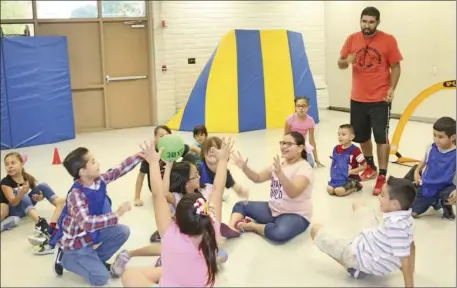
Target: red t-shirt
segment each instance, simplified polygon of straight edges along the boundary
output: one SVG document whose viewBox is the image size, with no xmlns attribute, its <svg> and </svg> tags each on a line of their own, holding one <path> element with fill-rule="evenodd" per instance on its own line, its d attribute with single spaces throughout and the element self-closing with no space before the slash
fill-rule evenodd
<svg viewBox="0 0 457 288">
<path fill-rule="evenodd" d="M 355 147 L 355 148 L 350 155 L 350 159 L 349 170 L 355 169 L 366 162 L 366 160 L 359 147 Z M 339 155 L 345 152 L 350 148 L 343 148 L 342 145 L 337 145 L 336 147 L 336 151 Z M 350 175 L 351 178 L 359 178 L 359 176 L 357 175 Z"/>
<path fill-rule="evenodd" d="M 350 35 L 343 46 L 340 53 L 342 58 L 346 58 L 350 54 L 356 55 L 356 61 L 352 66 L 352 84 L 351 99 L 360 102 L 380 102 L 385 100 L 390 86 L 390 66 L 404 60 L 399 50 L 397 42 L 394 36 L 378 30 L 375 35 L 371 37 L 367 37 L 361 32 L 357 32 Z"/>
</svg>

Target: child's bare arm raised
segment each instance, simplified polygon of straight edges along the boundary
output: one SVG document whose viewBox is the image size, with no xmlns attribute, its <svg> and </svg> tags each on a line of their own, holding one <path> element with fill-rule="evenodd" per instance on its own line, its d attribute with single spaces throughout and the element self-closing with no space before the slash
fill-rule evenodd
<svg viewBox="0 0 457 288">
<path fill-rule="evenodd" d="M 171 224 L 172 222 L 172 216 L 165 196 L 159 164 L 161 153 L 164 151 L 161 148 L 158 153 L 155 148 L 154 144 L 152 141 L 149 143 L 145 142 L 141 147 L 142 152 L 139 154 L 150 164 L 150 178 L 151 188 L 153 196 L 153 200 L 154 210 L 157 228 L 161 237 L 162 237 Z"/>
<path fill-rule="evenodd" d="M 218 159 L 216 173 L 213 185 L 213 190 L 211 193 L 209 201 L 214 207 L 215 211 L 214 211 L 216 219 L 220 224 L 221 218 L 222 202 L 223 194 L 225 187 L 227 175 L 227 166 L 234 143 L 231 139 L 227 140 L 223 138 L 222 141 L 222 145 L 221 150 L 215 151 Z M 213 146 L 212 150 L 217 150 Z"/>
</svg>

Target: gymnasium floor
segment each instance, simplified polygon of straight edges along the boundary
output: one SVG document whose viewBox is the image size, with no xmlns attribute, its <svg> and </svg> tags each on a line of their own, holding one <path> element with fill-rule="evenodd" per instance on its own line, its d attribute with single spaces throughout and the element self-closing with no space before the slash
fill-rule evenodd
<svg viewBox="0 0 457 288">
<path fill-rule="evenodd" d="M 227 241 L 225 247 L 229 254 L 229 259 L 216 282 L 216 286 L 248 286 L 277 287 L 281 286 L 364 287 L 403 287 L 401 271 L 384 278 L 352 279 L 336 262 L 321 252 L 313 245 L 308 231 L 285 245 L 274 245 L 254 234 L 245 234 L 240 238 Z M 153 135 L 152 128 L 140 128 L 97 133 L 80 134 L 75 141 L 16 150 L 30 155 L 25 169 L 43 182 L 50 184 L 59 196 L 64 197 L 71 184 L 71 179 L 62 166 L 52 166 L 53 147 L 58 147 L 62 160 L 69 151 L 78 146 L 88 146 L 101 163 L 102 170 L 106 170 L 137 151 L 137 144 Z M 1 234 L 1 287 L 23 286 L 41 286 L 53 287 L 74 286 L 89 286 L 82 279 L 66 271 L 62 277 L 57 277 L 53 271 L 53 255 L 35 256 L 26 237 L 32 233 L 33 225 L 30 220 L 23 220 L 17 228 Z M 415 282 L 416 286 L 431 287 L 456 287 L 456 222 L 441 219 L 441 212 L 430 212 L 428 216 L 416 221 L 415 239 L 417 248 Z M 345 198 L 327 196 L 326 185 L 329 175 L 330 155 L 335 144 L 337 127 L 349 121 L 349 113 L 321 111 L 321 122 L 318 126 L 316 132 L 319 155 L 326 168 L 316 169 L 313 196 L 315 212 L 314 221 L 348 230 L 351 226 L 351 202 L 362 199 L 375 209 L 379 207 L 377 198 L 371 195 L 373 181 L 366 182 L 364 191 Z M 278 154 L 282 130 L 257 131 L 233 135 L 238 149 L 250 159 L 250 166 L 259 169 L 271 164 L 274 155 Z M 121 223 L 128 224 L 132 235 L 123 248 L 132 249 L 148 244 L 149 237 L 155 229 L 151 198 L 145 182 L 142 196 L 145 206 L 135 207 L 121 219 Z M 403 136 L 400 150 L 405 156 L 421 158 L 427 146 L 432 140 L 432 128 L 431 124 L 409 123 Z M 114 208 L 124 201 L 133 199 L 136 176 L 139 168 L 109 186 Z M 249 188 L 252 200 L 267 200 L 269 196 L 269 183 L 258 185 L 251 183 L 232 165 L 231 170 L 235 180 Z M 238 197 L 233 193 L 224 204 L 224 220 L 228 220 L 232 208 Z M 137 258 L 130 261 L 130 266 L 152 266 L 156 258 Z M 52 206 L 44 201 L 37 205 L 39 214 L 45 217 L 51 217 Z M 409 168 L 392 164 L 389 171 L 392 175 L 403 176 Z M 189 144 L 193 140 L 191 133 L 180 133 Z M 120 280 L 114 279 L 107 285 L 121 287 Z M 398 121 L 392 120 L 391 136 Z M 7 151 L 1 151 L 2 160 Z M 2 175 L 6 175 L 2 164 Z"/>
</svg>

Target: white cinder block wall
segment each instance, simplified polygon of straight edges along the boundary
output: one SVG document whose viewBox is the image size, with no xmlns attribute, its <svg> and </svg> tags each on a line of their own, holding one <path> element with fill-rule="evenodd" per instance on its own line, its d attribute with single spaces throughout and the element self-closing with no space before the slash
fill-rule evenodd
<svg viewBox="0 0 457 288">
<path fill-rule="evenodd" d="M 307 53 L 311 68 L 317 87 L 325 89 L 318 91 L 319 107 L 328 107 L 328 94 L 325 88 L 325 72 L 324 1 L 188 1 L 150 1 L 154 23 L 153 29 L 154 37 L 154 53 L 156 69 L 156 99 L 157 123 L 162 124 L 169 120 L 186 102 L 195 82 L 207 61 L 222 37 L 232 29 L 287 29 L 303 33 Z M 187 62 L 187 58 L 196 58 L 196 64 L 190 66 Z M 161 28 L 161 20 L 166 20 L 167 28 Z M 162 73 L 162 65 L 167 65 L 167 71 Z"/>
</svg>

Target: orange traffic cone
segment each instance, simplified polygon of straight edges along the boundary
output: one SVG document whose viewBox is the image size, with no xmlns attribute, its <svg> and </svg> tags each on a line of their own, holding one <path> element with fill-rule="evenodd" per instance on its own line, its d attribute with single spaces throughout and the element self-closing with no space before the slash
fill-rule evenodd
<svg viewBox="0 0 457 288">
<path fill-rule="evenodd" d="M 53 158 L 52 165 L 57 165 L 61 164 L 61 162 L 58 150 L 56 147 L 54 150 L 54 153 Z"/>
</svg>

